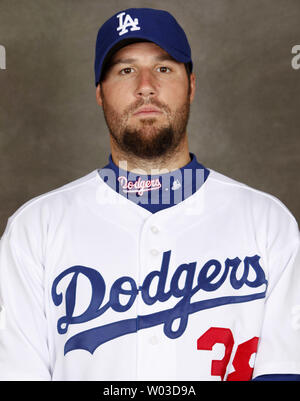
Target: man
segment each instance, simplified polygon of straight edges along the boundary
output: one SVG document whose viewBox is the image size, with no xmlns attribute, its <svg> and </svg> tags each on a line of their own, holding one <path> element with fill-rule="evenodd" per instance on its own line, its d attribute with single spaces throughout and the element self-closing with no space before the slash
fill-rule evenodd
<svg viewBox="0 0 300 401">
<path fill-rule="evenodd" d="M 78 380 L 297 380 L 300 376 L 299 306 L 300 302 L 299 231 L 296 221 L 284 205 L 274 197 L 237 182 L 201 165 L 189 150 L 186 130 L 190 106 L 195 94 L 195 78 L 190 48 L 184 32 L 173 17 L 165 11 L 149 9 L 128 9 L 113 16 L 99 30 L 96 46 L 95 69 L 96 100 L 103 109 L 110 136 L 111 152 L 107 166 L 63 187 L 29 201 L 11 217 L 1 241 L 0 268 L 0 302 L 2 313 L 0 336 L 0 375 L 1 379 Z"/>
</svg>

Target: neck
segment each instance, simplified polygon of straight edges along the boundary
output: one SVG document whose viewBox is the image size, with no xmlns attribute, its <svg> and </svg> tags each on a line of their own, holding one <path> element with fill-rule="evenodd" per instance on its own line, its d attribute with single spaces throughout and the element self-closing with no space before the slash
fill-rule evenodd
<svg viewBox="0 0 300 401">
<path fill-rule="evenodd" d="M 187 135 L 185 135 L 182 142 L 177 148 L 170 153 L 156 158 L 147 159 L 138 157 L 124 152 L 120 149 L 117 146 L 111 137 L 111 154 L 113 162 L 119 167 L 123 169 L 123 170 L 132 171 L 136 173 L 152 175 L 155 174 L 174 171 L 186 165 L 190 162 L 190 155 L 188 146 Z"/>
</svg>

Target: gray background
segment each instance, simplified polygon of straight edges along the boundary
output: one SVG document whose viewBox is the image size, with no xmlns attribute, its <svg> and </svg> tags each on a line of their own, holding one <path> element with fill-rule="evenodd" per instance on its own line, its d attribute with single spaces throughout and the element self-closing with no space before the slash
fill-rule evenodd
<svg viewBox="0 0 300 401">
<path fill-rule="evenodd" d="M 291 67 L 291 48 L 300 42 L 300 0 L 161 0 L 157 1 L 119 0 L 0 0 L 0 44 L 5 46 L 7 55 L 6 70 L 0 70 L 0 235 L 3 231 L 8 217 L 27 200 L 62 185 L 106 164 L 109 152 L 109 139 L 101 109 L 96 105 L 93 69 L 95 39 L 99 26 L 114 13 L 127 7 L 149 7 L 167 9 L 179 20 L 190 40 L 197 79 L 197 94 L 192 109 L 189 127 L 190 148 L 204 165 L 258 189 L 273 194 L 286 204 L 296 218 L 300 221 L 299 148 L 300 71 Z"/>
</svg>

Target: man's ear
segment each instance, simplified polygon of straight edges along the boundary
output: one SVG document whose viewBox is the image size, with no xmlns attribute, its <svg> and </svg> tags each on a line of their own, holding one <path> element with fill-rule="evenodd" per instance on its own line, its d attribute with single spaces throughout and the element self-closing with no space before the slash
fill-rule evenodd
<svg viewBox="0 0 300 401">
<path fill-rule="evenodd" d="M 96 100 L 98 104 L 98 105 L 102 107 L 103 105 L 102 93 L 101 90 L 100 83 L 99 83 L 96 88 Z"/>
<path fill-rule="evenodd" d="M 194 73 L 191 73 L 190 78 L 190 103 L 192 103 L 194 99 L 195 95 L 196 87 L 196 77 Z"/>
</svg>

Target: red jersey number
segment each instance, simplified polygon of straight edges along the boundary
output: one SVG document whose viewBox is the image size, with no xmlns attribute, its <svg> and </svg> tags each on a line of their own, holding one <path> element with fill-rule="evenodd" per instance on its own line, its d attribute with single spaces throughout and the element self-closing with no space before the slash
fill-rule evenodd
<svg viewBox="0 0 300 401">
<path fill-rule="evenodd" d="M 213 360 L 211 367 L 211 376 L 220 376 L 223 381 L 226 372 L 227 366 L 229 362 L 234 344 L 234 339 L 231 330 L 227 328 L 212 327 L 204 333 L 197 341 L 197 350 L 212 350 L 213 346 L 217 344 L 223 344 L 225 347 L 225 353 L 222 360 Z M 254 337 L 250 340 L 238 345 L 232 364 L 235 370 L 227 376 L 227 381 L 246 381 L 251 380 L 253 369 L 249 364 L 251 355 L 256 352 L 258 343 L 258 337 Z"/>
</svg>

